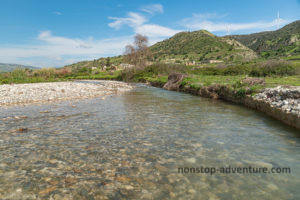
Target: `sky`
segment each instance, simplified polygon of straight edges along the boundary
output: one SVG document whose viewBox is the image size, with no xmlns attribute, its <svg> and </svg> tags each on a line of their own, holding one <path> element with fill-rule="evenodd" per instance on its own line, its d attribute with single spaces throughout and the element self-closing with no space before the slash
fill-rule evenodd
<svg viewBox="0 0 300 200">
<path fill-rule="evenodd" d="M 170 37 L 179 32 L 205 29 L 219 36 L 231 34 L 246 34 L 263 31 L 275 30 L 287 24 L 300 19 L 300 0 L 210 0 L 164 0 L 158 1 L 144 0 L 44 0 L 0 0 L 0 63 L 12 63 L 43 67 L 59 67 L 79 61 L 96 59 L 102 57 L 121 55 L 126 45 L 132 43 L 134 35 L 138 33 L 148 36 L 150 45 Z"/>
</svg>

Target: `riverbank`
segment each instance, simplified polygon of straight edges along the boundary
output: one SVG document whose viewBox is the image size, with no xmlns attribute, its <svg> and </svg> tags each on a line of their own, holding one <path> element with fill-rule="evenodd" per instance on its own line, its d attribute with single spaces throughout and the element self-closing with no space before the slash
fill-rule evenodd
<svg viewBox="0 0 300 200">
<path fill-rule="evenodd" d="M 169 90 L 183 92 L 199 96 L 204 97 L 215 99 L 220 99 L 231 102 L 243 105 L 250 108 L 260 111 L 282 122 L 295 128 L 300 130 L 300 86 L 278 86 L 274 88 L 261 88 L 258 92 L 252 93 L 251 89 L 246 90 L 240 89 L 233 89 L 228 85 L 222 85 L 216 84 L 208 86 L 196 87 L 193 85 L 183 83 L 186 76 L 182 74 L 177 74 L 175 73 L 168 76 L 168 81 L 164 83 L 159 81 L 154 82 L 148 81 L 149 84 L 156 87 L 160 87 Z M 248 86 L 255 85 L 264 84 L 262 79 L 248 78 L 243 80 L 248 81 Z"/>
<path fill-rule="evenodd" d="M 152 65 L 145 68 L 136 68 L 123 70 L 109 71 L 103 71 L 96 73 L 82 72 L 73 72 L 65 68 L 54 71 L 50 69 L 42 69 L 35 72 L 30 72 L 18 70 L 8 74 L 0 74 L 0 83 L 19 83 L 59 81 L 78 80 L 86 79 L 91 80 L 112 80 L 128 82 L 136 82 L 149 83 L 154 86 L 163 88 L 168 82 L 168 76 L 175 73 L 184 75 L 178 79 L 175 76 L 175 82 L 165 89 L 179 91 L 189 93 L 200 96 L 224 100 L 244 105 L 251 108 L 261 111 L 289 125 L 299 129 L 299 98 L 297 95 L 291 98 L 289 95 L 291 88 L 296 87 L 296 93 L 298 93 L 300 85 L 300 64 L 295 62 L 292 66 L 290 63 L 273 62 L 271 63 L 258 63 L 257 66 L 239 65 L 228 66 L 224 68 L 214 66 L 204 67 L 158 64 Z M 49 91 L 46 87 L 47 92 L 43 91 L 44 97 L 38 98 L 37 102 L 44 102 L 77 98 L 93 97 L 107 94 L 102 91 L 95 91 L 91 88 L 84 91 L 86 86 L 68 94 L 63 94 L 63 92 L 59 92 L 54 88 L 50 88 L 50 93 L 54 89 L 53 94 L 48 95 Z M 35 103 L 35 99 L 24 97 L 24 91 L 14 92 L 16 93 L 2 93 L 5 95 L 4 99 L 0 105 L 6 105 Z M 285 90 L 289 92 L 282 100 L 281 98 Z M 38 89 L 35 93 L 41 93 Z M 10 96 L 17 96 L 14 99 Z M 271 88 L 275 88 L 274 93 Z M 55 83 L 48 83 L 50 85 Z M 65 89 L 59 90 L 66 91 Z"/>
<path fill-rule="evenodd" d="M 87 80 L 79 82 L 57 82 L 41 83 L 19 84 L 10 84 L 0 85 L 0 106 L 21 105 L 51 102 L 76 99 L 89 98 L 110 95 L 122 92 L 131 90 L 133 86 L 127 83 L 114 81 L 90 81 Z"/>
<path fill-rule="evenodd" d="M 298 189 L 300 172 L 299 163 L 300 158 L 299 151 L 300 139 L 296 131 L 251 109 L 182 93 L 169 91 L 137 84 L 132 91 L 101 100 L 101 97 L 75 101 L 50 104 L 38 106 L 12 106 L 6 109 L 0 108 L 0 159 L 0 199 L 54 199 L 196 199 L 200 197 L 204 199 L 234 199 L 238 200 L 257 199 L 299 199 L 300 193 Z M 284 172 L 267 174 L 263 173 L 228 174 L 216 172 L 212 175 L 205 173 L 178 173 L 178 168 L 203 166 L 209 168 L 213 166 L 227 168 L 234 167 L 260 168 L 290 169 L 291 173 Z"/>
</svg>

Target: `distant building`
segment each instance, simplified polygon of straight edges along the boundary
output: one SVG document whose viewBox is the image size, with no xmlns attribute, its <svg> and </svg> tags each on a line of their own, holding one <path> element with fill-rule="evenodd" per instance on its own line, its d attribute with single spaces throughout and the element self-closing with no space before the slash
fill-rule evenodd
<svg viewBox="0 0 300 200">
<path fill-rule="evenodd" d="M 186 65 L 189 66 L 196 65 L 196 62 L 194 61 L 190 61 L 192 62 L 187 62 Z"/>
<path fill-rule="evenodd" d="M 118 66 L 122 69 L 129 69 L 134 67 L 134 65 L 125 63 L 122 63 Z"/>
<path fill-rule="evenodd" d="M 220 60 L 210 60 L 207 62 L 212 63 L 222 63 L 224 61 Z"/>
</svg>

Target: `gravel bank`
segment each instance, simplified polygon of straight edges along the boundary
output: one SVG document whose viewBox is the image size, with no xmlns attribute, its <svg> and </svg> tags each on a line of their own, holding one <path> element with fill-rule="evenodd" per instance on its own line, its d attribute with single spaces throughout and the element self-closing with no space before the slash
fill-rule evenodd
<svg viewBox="0 0 300 200">
<path fill-rule="evenodd" d="M 292 86 L 287 87 L 281 86 L 279 86 L 275 88 L 268 88 L 264 89 L 261 93 L 256 94 L 254 97 L 255 100 L 259 100 L 264 101 L 271 105 L 271 107 L 275 107 L 282 110 L 283 112 L 287 113 L 291 113 L 297 115 L 300 119 L 300 87 Z"/>
<path fill-rule="evenodd" d="M 86 98 L 115 94 L 119 92 L 123 92 L 131 90 L 133 86 L 123 82 L 111 81 L 91 81 L 62 82 L 40 83 L 20 84 L 4 85 L 0 85 L 0 106 L 21 105 L 36 103 L 43 103 L 57 101 Z"/>
</svg>

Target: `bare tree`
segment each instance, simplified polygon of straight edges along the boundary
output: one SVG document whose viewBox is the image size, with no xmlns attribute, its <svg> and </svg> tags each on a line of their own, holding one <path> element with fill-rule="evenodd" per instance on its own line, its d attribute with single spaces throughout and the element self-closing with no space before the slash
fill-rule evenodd
<svg viewBox="0 0 300 200">
<path fill-rule="evenodd" d="M 135 65 L 137 64 L 136 53 L 136 51 L 133 45 L 126 45 L 124 54 L 125 56 L 124 55 L 125 62 Z"/>
<path fill-rule="evenodd" d="M 137 34 L 134 38 L 134 45 L 128 45 L 125 47 L 125 51 L 124 53 L 125 57 L 125 61 L 136 66 L 137 67 L 142 68 L 146 66 L 147 62 L 147 60 L 151 58 L 151 53 L 148 47 L 148 39 L 147 37 L 140 34 Z"/>
</svg>

